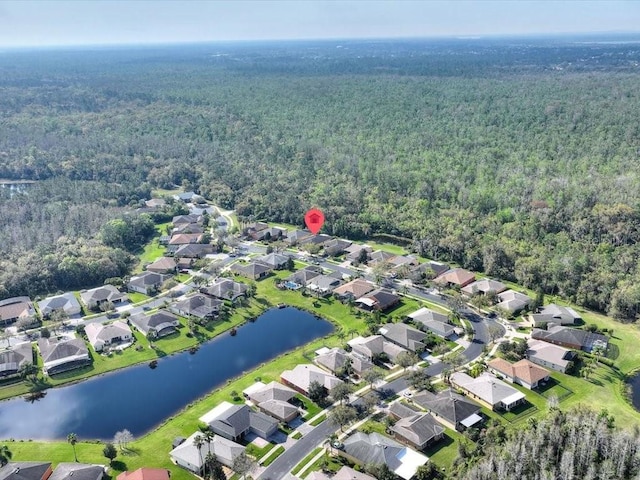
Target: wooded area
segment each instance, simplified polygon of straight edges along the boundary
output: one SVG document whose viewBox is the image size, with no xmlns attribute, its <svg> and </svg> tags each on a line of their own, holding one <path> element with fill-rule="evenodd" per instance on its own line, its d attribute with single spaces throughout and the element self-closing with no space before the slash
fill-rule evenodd
<svg viewBox="0 0 640 480">
<path fill-rule="evenodd" d="M 8 52 L 0 56 L 0 178 L 42 180 L 25 195 L 2 196 L 0 296 L 47 291 L 98 282 L 127 269 L 131 259 L 122 250 L 104 246 L 97 235 L 104 221 L 121 216 L 123 207 L 148 196 L 153 187 L 184 186 L 246 217 L 301 224 L 305 209 L 314 206 L 324 209 L 326 232 L 359 240 L 380 232 L 412 238 L 418 252 L 566 298 L 624 319 L 635 319 L 640 303 L 639 232 L 640 86 L 638 74 L 640 51 L 631 44 L 589 44 L 549 41 L 372 42 L 222 45 L 56 52 Z M 46 259 L 59 266 L 70 262 L 72 249 L 76 263 L 109 266 L 94 275 L 49 271 Z"/>
</svg>

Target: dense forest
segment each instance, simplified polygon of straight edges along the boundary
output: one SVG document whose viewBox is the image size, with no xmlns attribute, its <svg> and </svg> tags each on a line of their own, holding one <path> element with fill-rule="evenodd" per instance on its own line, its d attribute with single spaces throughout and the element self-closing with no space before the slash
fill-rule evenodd
<svg viewBox="0 0 640 480">
<path fill-rule="evenodd" d="M 52 255 L 52 251 L 80 241 L 97 246 L 77 254 L 111 257 L 99 235 L 100 225 L 157 188 L 177 186 L 192 189 L 246 217 L 301 224 L 304 210 L 315 205 L 325 210 L 327 232 L 360 240 L 381 232 L 408 238 L 419 253 L 555 294 L 626 320 L 636 319 L 640 305 L 640 222 L 640 48 L 634 42 L 559 38 L 553 39 L 233 44 L 56 51 L 11 51 L 0 54 L 0 178 L 40 180 L 26 195 L 0 198 L 1 249 L 6 256 L 0 270 L 0 296 L 16 292 L 24 269 Z M 59 279 L 29 289 L 29 293 L 72 285 Z M 114 270 L 127 269 L 128 259 Z"/>
</svg>

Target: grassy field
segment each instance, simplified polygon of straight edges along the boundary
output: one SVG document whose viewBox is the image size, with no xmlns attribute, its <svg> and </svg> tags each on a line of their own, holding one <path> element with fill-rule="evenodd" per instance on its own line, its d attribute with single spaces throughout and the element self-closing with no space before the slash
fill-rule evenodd
<svg viewBox="0 0 640 480">
<path fill-rule="evenodd" d="M 319 452 L 323 450 L 323 448 L 322 447 L 318 447 L 315 449 L 310 453 L 297 465 L 292 469 L 291 474 L 295 475 L 315 457 Z"/>
</svg>

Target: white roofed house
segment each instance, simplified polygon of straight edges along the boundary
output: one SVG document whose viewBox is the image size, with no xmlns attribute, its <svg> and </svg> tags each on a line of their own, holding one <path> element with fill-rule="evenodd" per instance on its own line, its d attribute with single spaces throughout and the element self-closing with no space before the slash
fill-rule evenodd
<svg viewBox="0 0 640 480">
<path fill-rule="evenodd" d="M 529 348 L 526 352 L 526 357 L 532 362 L 542 366 L 564 373 L 571 367 L 576 355 L 572 350 L 540 340 L 529 340 L 528 343 Z"/>
<path fill-rule="evenodd" d="M 262 412 L 283 422 L 289 422 L 296 418 L 299 414 L 298 407 L 288 402 L 297 395 L 294 390 L 286 386 L 275 381 L 265 385 L 260 382 L 253 385 L 243 392 Z"/>
<path fill-rule="evenodd" d="M 297 365 L 294 369 L 284 371 L 281 375 L 282 382 L 301 393 L 307 395 L 311 382 L 316 381 L 321 385 L 329 392 L 338 384 L 343 383 L 340 379 L 316 366 L 311 364 L 303 364 Z"/>
<path fill-rule="evenodd" d="M 465 373 L 459 372 L 454 372 L 450 378 L 451 384 L 461 389 L 468 395 L 489 408 L 493 410 L 504 410 L 509 411 L 525 401 L 525 395 L 518 390 L 490 374 L 485 372 L 476 378 L 471 377 Z"/>
<path fill-rule="evenodd" d="M 516 314 L 528 307 L 531 302 L 531 298 L 524 294 L 512 290 L 507 290 L 497 295 L 500 301 L 495 307 L 506 311 L 512 314 Z"/>
<path fill-rule="evenodd" d="M 530 318 L 536 328 L 544 324 L 552 323 L 558 325 L 576 325 L 582 320 L 581 315 L 571 308 L 554 304 L 550 304 L 539 308 L 537 313 L 530 314 Z"/>
<path fill-rule="evenodd" d="M 448 323 L 450 319 L 445 315 L 423 307 L 407 316 L 410 319 L 422 328 L 431 332 L 443 338 L 447 339 L 452 337 L 456 334 L 454 326 Z"/>
<path fill-rule="evenodd" d="M 81 307 L 73 292 L 68 292 L 61 295 L 59 295 L 48 297 L 39 302 L 38 305 L 41 315 L 45 318 L 50 316 L 55 311 L 62 311 L 70 317 L 81 313 Z"/>
<path fill-rule="evenodd" d="M 202 474 L 204 461 L 206 454 L 210 452 L 224 465 L 231 468 L 236 457 L 245 451 L 245 447 L 216 434 L 211 442 L 204 442 L 203 446 L 199 449 L 195 443 L 196 436 L 201 436 L 204 438 L 202 433 L 198 431 L 194 433 L 169 453 L 171 460 L 176 464 L 198 475 Z"/>
<path fill-rule="evenodd" d="M 116 321 L 110 324 L 90 323 L 85 326 L 85 332 L 90 343 L 96 352 L 101 352 L 106 347 L 122 344 L 123 346 L 133 342 L 133 335 L 130 327 L 125 323 L 121 321 Z"/>
<path fill-rule="evenodd" d="M 127 298 L 126 295 L 121 292 L 115 287 L 112 285 L 105 285 L 100 287 L 84 291 L 80 293 L 81 298 L 84 304 L 90 309 L 99 309 L 102 305 L 110 303 L 116 305 L 125 302 Z"/>
<path fill-rule="evenodd" d="M 60 340 L 54 339 L 40 338 L 38 341 L 38 347 L 43 360 L 43 370 L 45 374 L 51 375 L 74 369 L 83 367 L 90 364 L 92 360 L 85 342 L 81 339 L 77 338 Z"/>
<path fill-rule="evenodd" d="M 129 291 L 137 292 L 146 295 L 152 295 L 158 292 L 166 279 L 170 278 L 169 276 L 151 271 L 145 271 L 139 275 L 132 277 L 127 285 Z"/>
</svg>

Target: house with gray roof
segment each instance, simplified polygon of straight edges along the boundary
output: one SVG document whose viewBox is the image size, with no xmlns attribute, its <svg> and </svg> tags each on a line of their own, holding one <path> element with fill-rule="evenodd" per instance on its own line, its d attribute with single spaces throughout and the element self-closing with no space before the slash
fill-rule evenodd
<svg viewBox="0 0 640 480">
<path fill-rule="evenodd" d="M 359 472 L 350 467 L 346 466 L 342 466 L 333 476 L 333 480 L 375 480 L 375 478 L 362 472 Z"/>
<path fill-rule="evenodd" d="M 547 368 L 564 373 L 571 367 L 576 355 L 574 351 L 540 340 L 528 340 L 528 349 L 525 354 L 528 359 L 532 362 Z"/>
<path fill-rule="evenodd" d="M 201 196 L 192 191 L 188 191 L 190 192 L 184 192 L 177 194 L 173 195 L 173 198 L 180 201 L 187 203 L 189 203 L 195 200 L 198 200 L 202 198 Z"/>
<path fill-rule="evenodd" d="M 259 231 L 253 232 L 250 236 L 253 240 L 260 241 L 264 241 L 268 242 L 281 240 L 287 236 L 287 230 L 279 227 L 270 227 Z"/>
<path fill-rule="evenodd" d="M 271 272 L 273 268 L 264 264 L 256 262 L 251 262 L 247 263 L 241 262 L 235 262 L 231 267 L 231 271 L 235 274 L 242 276 L 249 279 L 255 280 L 259 280 L 267 277 Z"/>
<path fill-rule="evenodd" d="M 421 328 L 441 337 L 446 339 L 454 337 L 456 333 L 454 326 L 448 323 L 449 321 L 448 317 L 445 315 L 423 307 L 416 311 L 408 315 L 408 318 Z"/>
<path fill-rule="evenodd" d="M 88 349 L 84 341 L 78 338 L 68 339 L 55 339 L 39 338 L 38 345 L 43 362 L 43 370 L 45 374 L 52 375 L 74 369 L 83 367 L 90 364 L 92 360 Z"/>
<path fill-rule="evenodd" d="M 413 352 L 421 352 L 425 350 L 425 345 L 423 341 L 425 337 L 425 333 L 410 326 L 403 323 L 390 323 L 382 326 L 379 331 L 386 339 L 404 348 Z"/>
<path fill-rule="evenodd" d="M 394 258 L 396 257 L 396 255 L 382 250 L 378 250 L 373 252 L 369 255 L 368 265 L 373 266 L 377 264 L 388 263 Z"/>
<path fill-rule="evenodd" d="M 297 289 L 305 286 L 314 278 L 321 274 L 323 270 L 321 267 L 312 265 L 304 268 L 295 272 L 286 279 L 286 281 L 296 285 Z"/>
<path fill-rule="evenodd" d="M 451 384 L 463 390 L 467 395 L 493 410 L 504 410 L 509 411 L 525 401 L 525 395 L 518 390 L 504 382 L 487 372 L 483 373 L 476 378 L 471 377 L 465 373 L 459 372 L 454 372 L 450 378 Z"/>
<path fill-rule="evenodd" d="M 302 245 L 306 239 L 311 237 L 313 235 L 310 231 L 306 230 L 296 230 L 288 232 L 285 242 L 293 246 L 298 244 Z"/>
<path fill-rule="evenodd" d="M 15 344 L 4 350 L 0 351 L 0 378 L 7 378 L 18 374 L 22 367 L 28 364 L 34 364 L 33 348 L 30 342 L 25 342 L 21 343 Z"/>
<path fill-rule="evenodd" d="M 195 223 L 180 223 L 174 227 L 171 231 L 172 235 L 180 233 L 189 234 L 203 234 L 205 230 L 203 226 L 199 224 Z"/>
<path fill-rule="evenodd" d="M 139 331 L 144 335 L 151 338 L 159 338 L 170 334 L 176 331 L 179 325 L 179 321 L 178 317 L 171 313 L 163 310 L 160 310 L 151 314 L 140 313 L 130 317 L 130 323 Z"/>
<path fill-rule="evenodd" d="M 528 307 L 531 302 L 531 298 L 524 294 L 512 290 L 508 290 L 498 294 L 500 302 L 494 306 L 509 312 L 512 314 L 516 314 Z"/>
<path fill-rule="evenodd" d="M 315 363 L 335 374 L 339 374 L 344 371 L 345 367 L 350 366 L 351 369 L 358 377 L 365 371 L 373 367 L 373 364 L 366 358 L 357 354 L 353 355 L 339 348 L 333 348 L 328 351 L 317 356 L 314 360 Z"/>
<path fill-rule="evenodd" d="M 204 459 L 209 451 L 213 455 L 224 465 L 231 468 L 236 457 L 245 452 L 245 447 L 216 434 L 211 442 L 205 442 L 202 448 L 202 451 L 195 446 L 194 442 L 197 436 L 204 436 L 200 431 L 194 433 L 181 443 L 171 450 L 169 454 L 172 461 L 176 464 L 188 470 L 197 475 L 202 475 Z"/>
<path fill-rule="evenodd" d="M 169 277 L 168 275 L 159 274 L 152 271 L 145 271 L 139 275 L 131 277 L 131 278 L 127 285 L 129 291 L 137 292 L 146 295 L 153 295 L 159 292 L 162 285 Z"/>
<path fill-rule="evenodd" d="M 256 261 L 264 264 L 275 270 L 280 270 L 286 268 L 287 264 L 291 258 L 289 255 L 285 255 L 277 253 L 271 253 L 257 258 Z"/>
<path fill-rule="evenodd" d="M 133 335 L 130 327 L 125 323 L 121 321 L 115 321 L 109 324 L 93 323 L 88 323 L 85 327 L 85 332 L 89 342 L 96 352 L 101 352 L 104 348 L 124 343 L 133 343 Z"/>
<path fill-rule="evenodd" d="M 105 467 L 100 465 L 85 464 L 72 462 L 64 463 L 59 463 L 49 478 L 49 480 L 101 480 L 106 476 Z"/>
<path fill-rule="evenodd" d="M 407 350 L 394 343 L 387 341 L 382 335 L 372 335 L 367 337 L 357 337 L 349 341 L 348 344 L 352 347 L 352 351 L 363 356 L 368 360 L 372 361 L 379 355 L 384 353 L 393 363 L 399 354 L 407 351 Z"/>
<path fill-rule="evenodd" d="M 0 301 L 0 319 L 3 325 L 7 325 L 21 319 L 29 319 L 33 320 L 35 318 L 36 312 L 29 297 L 22 296 L 20 297 L 16 297 L 5 299 Z"/>
<path fill-rule="evenodd" d="M 399 402 L 395 402 L 390 408 L 390 414 L 397 419 L 396 423 L 391 427 L 394 437 L 404 443 L 407 443 L 418 450 L 421 450 L 443 438 L 444 433 L 444 429 L 430 414 L 416 411 L 409 407 Z"/>
<path fill-rule="evenodd" d="M 243 439 L 246 434 L 251 432 L 265 439 L 272 435 L 277 429 L 279 422 L 272 417 L 260 412 L 256 412 L 246 405 L 237 405 L 227 402 L 223 402 L 201 417 L 199 420 L 209 425 L 214 433 L 232 441 L 237 441 Z"/>
<path fill-rule="evenodd" d="M 290 422 L 299 415 L 299 411 L 297 407 L 289 402 L 297 394 L 294 390 L 277 382 L 273 381 L 258 388 L 249 388 L 250 392 L 246 396 L 264 413 L 283 422 Z"/>
<path fill-rule="evenodd" d="M 537 313 L 530 314 L 530 319 L 536 328 L 544 324 L 553 323 L 557 325 L 575 325 L 581 322 L 582 320 L 581 316 L 573 308 L 552 304 L 540 307 Z"/>
<path fill-rule="evenodd" d="M 191 214 L 185 215 L 177 215 L 172 218 L 172 223 L 174 227 L 179 225 L 188 224 L 200 224 L 203 222 L 203 218 L 201 215 Z"/>
<path fill-rule="evenodd" d="M 51 462 L 9 462 L 0 468 L 0 480 L 47 480 L 50 476 L 52 472 Z"/>
<path fill-rule="evenodd" d="M 329 392 L 338 384 L 343 383 L 340 379 L 320 368 L 315 365 L 309 364 L 299 364 L 291 370 L 285 370 L 281 375 L 281 381 L 295 390 L 306 395 L 308 394 L 309 385 L 314 381 L 318 382 L 321 385 Z"/>
<path fill-rule="evenodd" d="M 325 296 L 330 294 L 336 288 L 342 284 L 342 281 L 334 276 L 321 274 L 309 280 L 306 285 L 307 289 L 319 296 Z"/>
<path fill-rule="evenodd" d="M 483 278 L 463 287 L 461 291 L 468 296 L 471 296 L 475 294 L 486 295 L 490 292 L 497 294 L 501 293 L 507 289 L 506 285 L 496 280 L 485 278 Z"/>
<path fill-rule="evenodd" d="M 414 267 L 410 270 L 409 277 L 413 282 L 421 282 L 425 280 L 430 280 L 450 270 L 450 266 L 443 263 L 432 261 L 428 261 Z"/>
<path fill-rule="evenodd" d="M 415 475 L 419 466 L 424 465 L 428 459 L 425 455 L 421 454 L 410 448 L 405 446 L 390 438 L 377 433 L 366 434 L 362 432 L 356 432 L 344 441 L 344 449 L 338 452 L 339 454 L 360 465 L 387 465 L 391 471 L 402 478 L 408 480 Z"/>
<path fill-rule="evenodd" d="M 38 305 L 41 315 L 45 318 L 49 317 L 54 311 L 62 311 L 70 317 L 81 314 L 81 307 L 75 295 L 71 292 L 68 292 L 61 295 L 59 295 L 48 297 L 39 302 Z"/>
<path fill-rule="evenodd" d="M 146 271 L 149 271 L 162 274 L 172 274 L 176 272 L 177 265 L 176 261 L 172 258 L 168 257 L 161 257 L 150 264 L 146 266 Z"/>
<path fill-rule="evenodd" d="M 215 317 L 223 304 L 222 300 L 201 294 L 196 294 L 178 302 L 170 306 L 169 309 L 176 314 L 186 317 L 192 316 L 201 319 L 210 319 Z"/>
<path fill-rule="evenodd" d="M 212 285 L 200 289 L 201 293 L 223 300 L 229 300 L 234 301 L 241 296 L 245 296 L 248 288 L 246 284 L 234 281 L 228 278 L 217 278 Z"/>
<path fill-rule="evenodd" d="M 328 241 L 323 245 L 324 251 L 328 256 L 336 256 L 340 255 L 345 252 L 345 249 L 352 245 L 351 241 L 343 239 L 337 239 L 337 238 Z"/>
<path fill-rule="evenodd" d="M 532 338 L 568 348 L 590 352 L 596 348 L 606 351 L 608 347 L 608 338 L 604 335 L 574 328 L 555 325 L 550 325 L 547 330 L 534 328 L 532 332 Z"/>
<path fill-rule="evenodd" d="M 80 295 L 81 299 L 87 308 L 95 310 L 100 308 L 104 304 L 110 303 L 116 305 L 126 302 L 127 296 L 121 292 L 115 287 L 112 285 L 103 285 L 103 286 L 89 290 L 81 291 Z"/>
<path fill-rule="evenodd" d="M 368 261 L 373 250 L 370 246 L 366 245 L 357 244 L 353 244 L 349 247 L 345 248 L 346 255 L 346 259 L 352 263 L 356 261 L 360 258 L 362 254 L 362 250 L 364 250 L 366 255 L 367 261 Z"/>
<path fill-rule="evenodd" d="M 436 394 L 426 391 L 415 394 L 412 398 L 413 402 L 428 411 L 439 421 L 449 428 L 459 431 L 475 426 L 484 420 L 480 415 L 481 407 L 477 404 L 449 388 Z"/>
<path fill-rule="evenodd" d="M 206 243 L 194 243 L 188 244 L 181 245 L 176 248 L 174 252 L 174 258 L 189 258 L 193 259 L 198 258 L 203 258 L 207 255 L 214 253 L 214 246 L 210 244 Z"/>
</svg>

